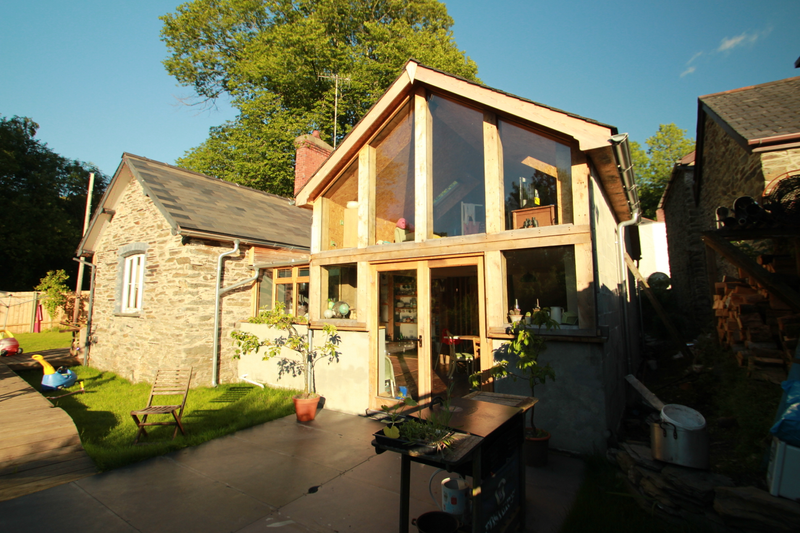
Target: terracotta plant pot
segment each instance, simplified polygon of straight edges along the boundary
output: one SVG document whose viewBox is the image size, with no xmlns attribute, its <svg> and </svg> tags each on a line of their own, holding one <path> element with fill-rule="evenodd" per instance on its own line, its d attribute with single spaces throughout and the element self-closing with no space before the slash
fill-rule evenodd
<svg viewBox="0 0 800 533">
<path fill-rule="evenodd" d="M 539 437 L 529 436 L 526 430 L 525 442 L 523 450 L 525 458 L 526 465 L 533 467 L 542 467 L 547 465 L 548 457 L 549 441 L 551 436 L 547 431 L 545 436 Z"/>
<path fill-rule="evenodd" d="M 315 419 L 318 404 L 320 400 L 319 395 L 314 395 L 308 398 L 304 398 L 300 396 L 294 396 L 293 399 L 294 402 L 297 420 L 301 422 L 311 421 Z"/>
</svg>

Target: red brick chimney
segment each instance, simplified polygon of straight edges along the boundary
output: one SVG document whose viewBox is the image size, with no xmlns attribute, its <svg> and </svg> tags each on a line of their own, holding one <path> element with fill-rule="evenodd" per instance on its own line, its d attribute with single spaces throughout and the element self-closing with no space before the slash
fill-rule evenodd
<svg viewBox="0 0 800 533">
<path fill-rule="evenodd" d="M 302 189 L 312 176 L 322 165 L 332 152 L 333 148 L 328 144 L 320 139 L 320 131 L 314 130 L 311 134 L 302 135 L 295 139 L 296 153 L 295 182 L 294 192 L 295 196 Z"/>
</svg>

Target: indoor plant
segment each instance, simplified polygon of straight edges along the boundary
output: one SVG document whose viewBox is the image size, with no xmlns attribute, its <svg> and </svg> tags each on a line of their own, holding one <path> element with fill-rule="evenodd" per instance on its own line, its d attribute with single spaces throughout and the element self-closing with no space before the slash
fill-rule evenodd
<svg viewBox="0 0 800 533">
<path fill-rule="evenodd" d="M 511 369 L 508 360 L 498 360 L 488 373 L 494 380 L 506 377 L 526 379 L 530 385 L 531 396 L 535 397 L 535 385 L 545 383 L 548 378 L 555 381 L 555 373 L 550 363 L 543 365 L 539 363 L 539 357 L 546 348 L 546 342 L 540 333 L 542 326 L 548 330 L 559 328 L 559 324 L 551 318 L 547 308 L 540 309 L 536 308 L 531 316 L 532 327 L 526 327 L 526 324 L 517 322 L 509 329 L 512 335 L 512 340 L 504 345 L 507 354 L 514 354 L 517 358 L 516 364 Z M 525 445 L 524 452 L 528 466 L 544 466 L 547 461 L 547 452 L 550 436 L 549 432 L 535 426 L 535 406 L 530 408 L 530 426 L 525 429 Z M 471 375 L 471 383 L 474 388 L 480 388 L 481 372 Z"/>
<path fill-rule="evenodd" d="M 249 319 L 249 323 L 265 324 L 285 333 L 274 339 L 262 339 L 255 334 L 238 330 L 231 331 L 231 336 L 235 341 L 235 358 L 239 358 L 242 353 L 253 353 L 264 347 L 263 360 L 280 357 L 279 368 L 279 377 L 289 372 L 292 376 L 303 375 L 304 393 L 293 397 L 298 421 L 308 421 L 314 419 L 320 397 L 314 389 L 313 369 L 317 362 L 324 359 L 330 362 L 338 362 L 340 353 L 337 349 L 340 342 L 336 327 L 331 324 L 325 324 L 322 329 L 326 339 L 322 345 L 314 347 L 310 338 L 311 330 L 305 335 L 300 334 L 296 328 L 296 324 L 307 322 L 304 317 L 298 317 L 284 312 L 285 308 L 283 303 L 277 302 L 273 310 L 263 310 L 255 317 Z M 281 356 L 282 347 L 297 352 L 299 359 Z"/>
</svg>

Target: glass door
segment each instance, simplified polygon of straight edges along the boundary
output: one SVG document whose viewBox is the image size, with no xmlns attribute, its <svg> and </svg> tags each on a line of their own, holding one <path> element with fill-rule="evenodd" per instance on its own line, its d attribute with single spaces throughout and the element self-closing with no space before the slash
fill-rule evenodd
<svg viewBox="0 0 800 533">
<path fill-rule="evenodd" d="M 444 398 L 450 390 L 451 397 L 460 397 L 470 392 L 469 375 L 491 366 L 492 353 L 482 354 L 480 348 L 485 335 L 483 265 L 481 257 L 460 258 L 376 265 L 377 304 L 377 352 L 376 376 L 377 408 L 386 399 L 401 399 L 407 395 L 424 405 L 437 396 Z M 487 362 L 481 363 L 481 356 L 490 358 Z"/>
<path fill-rule="evenodd" d="M 461 397 L 470 392 L 469 376 L 481 370 L 481 347 L 483 316 L 482 306 L 483 292 L 478 273 L 479 264 L 453 265 L 431 266 L 430 271 L 431 284 L 430 295 L 430 329 L 433 347 L 431 392 L 433 397 L 442 396 Z"/>
<path fill-rule="evenodd" d="M 382 271 L 378 272 L 379 285 L 378 350 L 378 396 L 390 398 L 401 398 L 409 396 L 418 401 L 426 388 L 420 386 L 420 363 L 421 349 L 419 321 L 419 306 L 418 277 L 416 268 Z"/>
</svg>

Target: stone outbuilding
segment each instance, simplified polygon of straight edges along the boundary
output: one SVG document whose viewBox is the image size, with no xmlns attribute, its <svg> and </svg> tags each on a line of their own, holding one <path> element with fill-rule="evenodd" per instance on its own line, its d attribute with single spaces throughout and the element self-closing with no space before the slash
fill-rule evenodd
<svg viewBox="0 0 800 533">
<path fill-rule="evenodd" d="M 701 234 L 718 229 L 717 207 L 731 208 L 737 197 L 748 196 L 759 202 L 770 184 L 787 177 L 800 174 L 800 76 L 698 97 L 697 144 L 696 154 L 691 154 L 677 164 L 662 201 L 667 227 L 670 263 L 675 294 L 681 308 L 686 309 L 687 323 L 710 326 L 713 319 L 712 301 L 713 287 L 709 287 L 710 276 Z M 739 272 L 718 257 L 713 276 L 719 278 L 724 274 L 736 276 Z"/>
<path fill-rule="evenodd" d="M 91 223 L 77 250 L 78 257 L 91 260 L 95 274 L 88 362 L 95 368 L 110 370 L 134 382 L 152 380 L 158 368 L 194 367 L 193 385 L 206 385 L 238 380 L 229 335 L 235 322 L 253 315 L 261 301 L 270 302 L 280 298 L 296 312 L 302 312 L 307 299 L 296 280 L 306 264 L 306 275 L 310 245 L 311 211 L 296 207 L 291 200 L 134 155 L 126 153 L 93 216 Z M 280 284 L 272 283 L 278 266 L 291 275 Z"/>
</svg>

